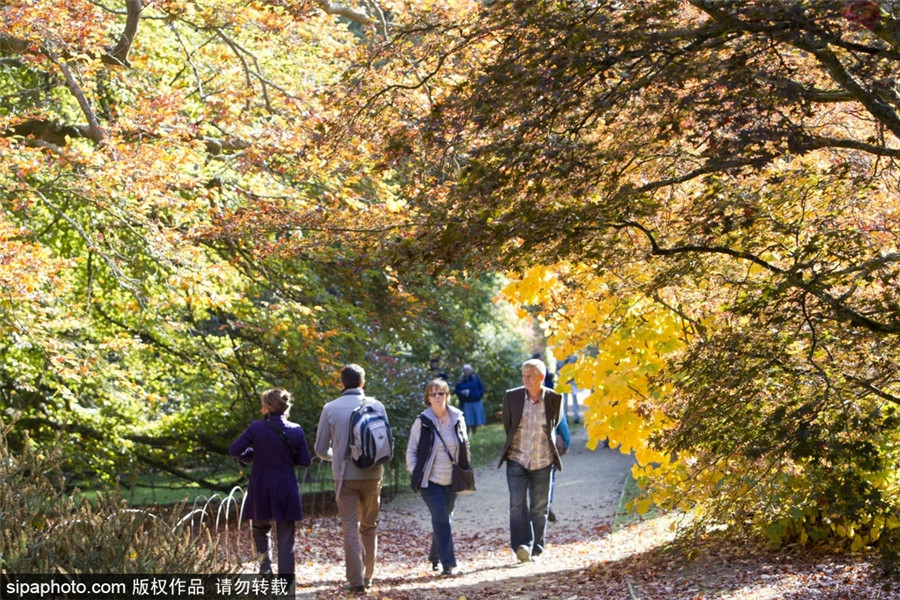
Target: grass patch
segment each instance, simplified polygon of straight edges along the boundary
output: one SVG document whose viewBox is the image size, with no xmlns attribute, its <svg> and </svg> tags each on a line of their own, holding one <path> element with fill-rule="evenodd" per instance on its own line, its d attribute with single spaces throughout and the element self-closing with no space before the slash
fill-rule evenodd
<svg viewBox="0 0 900 600">
<path fill-rule="evenodd" d="M 164 505 L 176 505 L 184 502 L 191 504 L 198 496 L 208 498 L 217 493 L 221 496 L 225 495 L 220 491 L 202 486 L 196 483 L 176 479 L 169 475 L 161 473 L 145 473 L 121 482 L 117 488 L 120 496 L 131 506 Z M 84 479 L 76 479 L 68 483 L 69 488 L 77 488 L 79 496 L 89 500 L 95 499 L 97 495 L 108 492 L 109 486 L 96 480 Z M 239 477 L 239 468 L 229 468 L 201 474 L 205 479 L 225 486 Z M 245 474 L 249 474 L 249 468 L 247 468 Z"/>
<path fill-rule="evenodd" d="M 491 424 L 479 426 L 475 434 L 469 433 L 469 439 L 472 458 L 471 462 L 473 467 L 480 467 L 486 465 L 496 465 L 499 460 L 500 454 L 506 439 L 506 435 L 501 422 Z"/>
<path fill-rule="evenodd" d="M 625 479 L 617 510 L 612 526 L 612 531 L 615 532 L 643 519 L 633 510 L 627 508 L 628 504 L 637 497 L 640 491 L 635 480 L 630 471 L 629 471 Z"/>
<path fill-rule="evenodd" d="M 642 515 L 637 514 L 636 510 L 633 509 L 629 510 L 628 506 L 640 493 L 640 489 L 630 471 L 629 471 L 623 484 L 622 492 L 615 517 L 612 526 L 612 531 L 615 532 L 638 522 L 654 519 L 658 517 L 663 516 L 664 512 L 651 505 L 648 511 Z"/>
</svg>

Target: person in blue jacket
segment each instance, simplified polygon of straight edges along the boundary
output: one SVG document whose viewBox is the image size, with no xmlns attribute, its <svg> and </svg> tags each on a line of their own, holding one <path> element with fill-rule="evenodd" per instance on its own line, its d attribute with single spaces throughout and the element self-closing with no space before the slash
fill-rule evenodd
<svg viewBox="0 0 900 600">
<path fill-rule="evenodd" d="M 247 495 L 241 516 L 241 520 L 252 520 L 252 534 L 257 553 L 262 556 L 259 570 L 261 574 L 272 573 L 272 561 L 269 537 L 271 529 L 275 524 L 278 553 L 278 576 L 293 576 L 295 569 L 295 522 L 302 519 L 302 504 L 295 467 L 308 467 L 312 461 L 302 426 L 287 420 L 287 415 L 292 404 L 292 398 L 288 392 L 277 387 L 263 392 L 261 396 L 262 420 L 253 421 L 229 448 L 229 454 L 245 464 L 252 464 Z"/>
<path fill-rule="evenodd" d="M 469 434 L 474 435 L 479 425 L 484 425 L 486 421 L 482 398 L 485 390 L 482 382 L 478 375 L 474 373 L 471 365 L 465 364 L 462 369 L 462 375 L 454 388 L 454 394 L 458 397 L 461 409 L 462 409 Z"/>
<path fill-rule="evenodd" d="M 556 442 L 557 450 L 560 456 L 566 454 L 571 444 L 570 431 L 565 415 L 562 415 L 556 429 Z M 550 494 L 548 504 L 548 515 L 547 520 L 550 522 L 556 522 L 557 518 L 552 509 L 552 503 L 554 496 L 556 484 L 558 477 L 558 471 L 554 466 L 551 471 L 551 483 Z"/>
</svg>

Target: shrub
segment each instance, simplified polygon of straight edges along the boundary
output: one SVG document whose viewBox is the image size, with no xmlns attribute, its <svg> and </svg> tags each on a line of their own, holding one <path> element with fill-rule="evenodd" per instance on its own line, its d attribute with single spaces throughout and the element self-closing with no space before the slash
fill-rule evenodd
<svg viewBox="0 0 900 600">
<path fill-rule="evenodd" d="M 63 451 L 59 442 L 49 450 L 38 450 L 26 439 L 22 452 L 10 453 L 6 438 L 12 427 L 0 424 L 0 570 L 6 573 L 118 573 L 224 573 L 229 567 L 217 555 L 218 542 L 208 531 L 195 537 L 189 528 L 178 525 L 178 515 L 187 511 L 177 510 L 164 515 L 149 511 L 129 508 L 117 489 L 107 489 L 89 502 L 76 493 L 66 493 L 61 468 Z"/>
</svg>

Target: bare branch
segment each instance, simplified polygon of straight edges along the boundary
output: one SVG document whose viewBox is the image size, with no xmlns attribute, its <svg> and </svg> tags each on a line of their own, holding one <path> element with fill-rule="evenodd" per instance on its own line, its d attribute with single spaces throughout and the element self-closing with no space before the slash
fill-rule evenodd
<svg viewBox="0 0 900 600">
<path fill-rule="evenodd" d="M 115 45 L 109 49 L 107 54 L 103 58 L 103 62 L 131 67 L 130 63 L 128 59 L 128 55 L 136 36 L 142 9 L 142 0 L 126 0 L 127 17 L 125 27 L 121 36 Z"/>
<path fill-rule="evenodd" d="M 344 17 L 362 25 L 368 25 L 372 24 L 373 20 L 364 9 L 353 8 L 347 5 L 330 2 L 327 0 L 319 0 L 318 4 L 321 10 L 328 14 Z"/>
<path fill-rule="evenodd" d="M 609 224 L 613 228 L 632 228 L 641 231 L 651 244 L 651 256 L 675 256 L 681 254 L 718 254 L 748 261 L 784 278 L 786 283 L 792 287 L 800 289 L 822 301 L 833 309 L 837 319 L 877 333 L 896 334 L 900 333 L 900 320 L 886 323 L 875 320 L 850 307 L 840 298 L 835 297 L 817 285 L 815 279 L 805 280 L 802 274 L 783 269 L 751 253 L 723 246 L 686 245 L 664 248 L 659 245 L 651 231 L 641 224 L 633 221 L 623 221 Z"/>
<path fill-rule="evenodd" d="M 98 144 L 102 143 L 106 139 L 107 135 L 105 131 L 101 128 L 97 117 L 83 91 L 66 63 L 59 60 L 55 55 L 51 54 L 50 59 L 62 72 L 70 91 L 76 99 L 82 111 L 88 119 L 88 128 L 85 136 Z"/>
<path fill-rule="evenodd" d="M 271 112 L 272 108 L 266 86 L 266 82 L 259 73 L 259 64 L 257 58 L 252 54 L 226 35 L 219 27 L 213 29 L 219 36 L 232 50 L 241 62 L 247 79 L 248 86 L 252 87 L 252 82 L 251 75 L 257 77 L 261 82 L 261 86 L 264 99 L 267 110 Z M 244 53 L 254 61 L 258 72 L 252 72 L 244 57 Z"/>
</svg>

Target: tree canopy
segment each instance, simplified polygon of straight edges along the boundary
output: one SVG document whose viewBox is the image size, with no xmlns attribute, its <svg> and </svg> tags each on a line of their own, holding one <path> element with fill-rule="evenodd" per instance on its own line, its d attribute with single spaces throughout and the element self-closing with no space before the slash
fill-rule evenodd
<svg viewBox="0 0 900 600">
<path fill-rule="evenodd" d="M 641 460 L 636 472 L 648 496 L 639 504 L 698 509 L 705 524 L 750 525 L 774 542 L 841 537 L 856 549 L 870 543 L 896 544 L 898 481 L 900 298 L 898 294 L 898 173 L 900 105 L 895 74 L 900 50 L 900 7 L 896 3 L 810 0 L 658 1 L 635 2 L 495 2 L 485 9 L 467 39 L 480 44 L 478 57 L 455 87 L 392 136 L 397 163 L 405 165 L 406 192 L 432 235 L 417 237 L 407 251 L 438 269 L 507 267 L 523 273 L 507 295 L 539 314 L 562 356 L 580 352 L 584 357 L 565 372 L 591 390 L 589 428 L 594 443 L 606 437 Z M 440 57 L 447 62 L 469 50 L 449 49 Z"/>
<path fill-rule="evenodd" d="M 419 404 L 424 367 L 432 353 L 440 353 L 449 367 L 478 357 L 494 374 L 524 340 L 493 300 L 499 279 L 489 274 L 435 280 L 426 269 L 386 260 L 377 250 L 407 211 L 395 174 L 379 162 L 377 139 L 355 134 L 344 126 L 345 105 L 360 102 L 360 85 L 376 85 L 379 75 L 357 81 L 349 68 L 366 62 L 372 49 L 390 43 L 387 19 L 373 2 L 365 7 L 325 2 L 190 1 L 11 0 L 0 7 L 0 316 L 0 397 L 5 419 L 16 419 L 10 444 L 41 443 L 63 431 L 70 446 L 68 469 L 112 479 L 140 469 L 161 469 L 180 477 L 222 487 L 196 468 L 223 464 L 227 445 L 258 411 L 258 393 L 269 386 L 284 386 L 298 397 L 293 416 L 313 435 L 320 406 L 338 392 L 338 368 L 350 360 L 367 366 L 370 390 L 400 414 Z M 393 6 L 391 21 L 415 20 L 414 4 Z"/>
<path fill-rule="evenodd" d="M 73 460 L 107 474 L 138 459 L 192 478 L 183 456 L 213 457 L 251 414 L 258 389 L 277 383 L 308 399 L 307 426 L 341 362 L 366 359 L 383 381 L 397 381 L 396 355 L 423 362 L 434 351 L 501 364 L 523 342 L 498 320 L 490 272 L 516 273 L 504 294 L 542 322 L 560 354 L 582 356 L 563 373 L 593 392 L 587 424 L 594 444 L 604 437 L 638 457 L 637 475 L 646 495 L 638 504 L 695 510 L 708 523 L 753 528 L 774 543 L 840 538 L 853 547 L 899 545 L 898 440 L 900 298 L 897 291 L 900 100 L 895 74 L 900 48 L 900 7 L 894 2 L 795 0 L 498 1 L 292 2 L 217 1 L 33 2 L 10 0 L 0 10 L 0 257 L 0 356 L 0 398 L 19 415 L 19 428 L 39 437 L 63 428 L 75 437 Z M 412 402 L 415 384 L 385 389 Z"/>
</svg>

